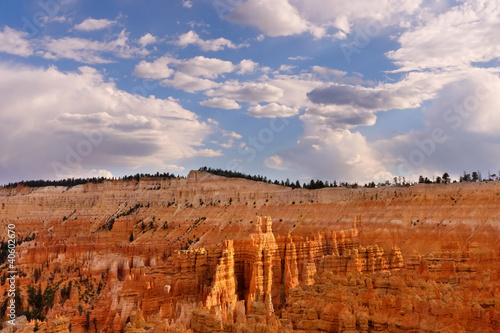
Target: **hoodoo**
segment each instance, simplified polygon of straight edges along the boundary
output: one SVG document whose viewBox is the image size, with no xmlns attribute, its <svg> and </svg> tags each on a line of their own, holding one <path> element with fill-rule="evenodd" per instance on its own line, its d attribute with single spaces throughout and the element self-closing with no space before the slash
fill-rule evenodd
<svg viewBox="0 0 500 333">
<path fill-rule="evenodd" d="M 47 332 L 275 332 L 478 331 L 487 332 L 500 331 L 499 294 L 500 216 L 497 183 L 429 185 L 357 189 L 338 188 L 317 190 L 295 189 L 240 179 L 230 179 L 194 171 L 188 178 L 121 180 L 70 187 L 0 188 L 2 228 L 14 222 L 19 239 L 17 247 L 18 326 L 28 332 L 35 327 Z M 7 289 L 6 264 L 2 262 L 2 288 Z M 0 295 L 1 309 L 5 315 L 6 295 Z"/>
</svg>

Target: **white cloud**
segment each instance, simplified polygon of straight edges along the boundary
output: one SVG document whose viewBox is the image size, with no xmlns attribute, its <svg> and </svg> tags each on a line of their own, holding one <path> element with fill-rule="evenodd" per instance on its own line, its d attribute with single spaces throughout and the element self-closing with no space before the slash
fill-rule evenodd
<svg viewBox="0 0 500 333">
<path fill-rule="evenodd" d="M 265 162 L 266 166 L 280 170 L 293 170 L 314 179 L 321 179 L 343 181 L 366 181 L 392 179 L 391 175 L 378 158 L 378 153 L 372 149 L 360 133 L 347 130 L 332 130 L 324 123 L 322 118 L 305 114 L 301 116 L 304 126 L 304 132 L 299 139 L 296 146 L 288 150 L 269 157 Z"/>
<path fill-rule="evenodd" d="M 233 72 L 237 69 L 240 74 L 242 71 L 246 72 L 256 67 L 258 65 L 250 60 L 244 60 L 239 64 L 235 66 L 232 62 L 214 58 L 208 58 L 201 56 L 188 59 L 177 59 L 166 56 L 157 59 L 153 62 L 141 61 L 134 69 L 133 75 L 144 78 L 155 79 L 166 79 L 161 82 L 162 86 L 167 86 L 193 93 L 202 90 L 212 89 L 221 85 L 213 80 L 220 77 L 224 74 Z M 169 67 L 170 66 L 176 69 L 175 70 Z"/>
<path fill-rule="evenodd" d="M 233 22 L 237 23 L 253 25 L 269 36 L 284 36 L 302 33 L 308 31 L 320 35 L 322 31 L 316 31 L 312 25 L 301 17 L 299 11 L 286 0 L 277 0 L 273 1 L 259 0 L 248 0 L 238 5 L 226 18 Z"/>
<path fill-rule="evenodd" d="M 276 74 L 280 73 L 281 72 L 290 72 L 295 68 L 297 67 L 295 66 L 282 64 L 278 70 L 277 72 L 276 70 Z"/>
<path fill-rule="evenodd" d="M 309 60 L 313 59 L 311 57 L 301 56 L 296 56 L 292 57 L 288 57 L 289 60 L 294 60 L 292 61 L 301 60 Z"/>
<path fill-rule="evenodd" d="M 228 81 L 216 89 L 205 92 L 206 95 L 212 97 L 223 97 L 239 101 L 258 103 L 261 102 L 273 102 L 278 101 L 283 95 L 283 90 L 268 83 L 260 83 L 250 82 L 240 83 L 236 81 Z"/>
<path fill-rule="evenodd" d="M 418 20 L 425 12 L 427 4 L 423 5 L 421 0 L 414 1 L 400 0 L 370 0 L 346 1 L 342 2 L 327 0 L 312 1 L 308 0 L 279 0 L 275 1 L 255 0 L 248 0 L 237 5 L 226 18 L 235 23 L 253 25 L 268 36 L 286 36 L 308 32 L 316 38 L 331 37 L 338 39 L 343 39 L 353 32 L 355 27 L 362 29 L 368 24 L 376 23 L 379 28 L 387 26 L 397 26 L 405 24 L 412 20 Z M 333 34 L 328 33 L 331 29 L 335 30 Z M 415 15 L 418 10 L 419 14 Z"/>
<path fill-rule="evenodd" d="M 153 63 L 142 61 L 134 68 L 134 75 L 144 78 L 158 79 L 159 78 L 168 78 L 174 71 L 167 66 L 171 65 L 174 66 L 178 71 L 193 77 L 216 78 L 223 74 L 233 72 L 237 67 L 232 62 L 222 60 L 215 58 L 208 58 L 201 56 L 188 59 L 176 59 L 167 56 L 156 59 Z"/>
<path fill-rule="evenodd" d="M 235 70 L 235 66 L 232 62 L 219 59 L 215 58 L 207 58 L 202 56 L 199 56 L 185 60 L 176 60 L 175 64 L 178 70 L 184 73 L 189 75 L 202 77 L 209 78 L 215 78 L 222 74 L 231 72 Z"/>
<path fill-rule="evenodd" d="M 229 131 L 223 130 L 221 132 L 223 140 L 224 139 L 226 139 L 226 142 L 221 143 L 216 141 L 212 141 L 212 143 L 216 144 L 224 148 L 229 149 L 234 147 L 235 140 L 239 140 L 243 138 L 242 137 L 241 135 L 233 131 Z"/>
<path fill-rule="evenodd" d="M 330 68 L 319 66 L 312 66 L 313 71 L 323 77 L 328 78 L 326 77 L 340 78 L 346 75 L 348 73 L 347 72 Z"/>
<path fill-rule="evenodd" d="M 456 73 L 438 72 L 412 73 L 399 82 L 388 85 L 379 85 L 377 89 L 351 87 L 339 94 L 334 90 L 329 89 L 325 97 L 329 104 L 308 105 L 300 118 L 304 125 L 304 133 L 300 136 L 296 146 L 290 149 L 276 154 L 266 160 L 266 166 L 278 169 L 294 170 L 315 178 L 354 181 L 383 181 L 397 175 L 416 180 L 420 174 L 425 176 L 442 175 L 445 171 L 457 175 L 466 170 L 497 170 L 500 166 L 495 158 L 500 152 L 500 140 L 497 135 L 500 130 L 500 117 L 497 111 L 500 106 L 500 80 L 498 69 L 484 69 L 470 68 Z M 406 109 L 421 105 L 425 100 L 429 103 L 424 109 L 424 129 L 413 130 L 371 143 L 359 132 L 353 130 L 359 126 L 374 126 L 376 118 L 373 110 L 395 107 Z M 388 89 L 381 94 L 380 88 Z"/>
<path fill-rule="evenodd" d="M 25 57 L 29 56 L 33 54 L 33 50 L 29 42 L 26 38 L 28 35 L 28 33 L 9 28 L 8 26 L 4 26 L 3 31 L 0 31 L 0 52 L 3 52 L 11 54 Z"/>
<path fill-rule="evenodd" d="M 288 117 L 293 116 L 298 114 L 298 109 L 289 107 L 287 106 L 278 104 L 273 102 L 265 105 L 257 105 L 249 108 L 248 111 L 249 115 L 258 118 L 264 117 L 269 118 L 284 117 Z"/>
<path fill-rule="evenodd" d="M 239 134 L 233 131 L 222 130 L 223 136 L 235 139 L 242 139 L 242 135 Z"/>
<path fill-rule="evenodd" d="M 198 91 L 201 91 L 214 88 L 219 84 L 211 80 L 193 76 L 186 74 L 183 72 L 175 72 L 173 79 L 166 79 L 160 82 L 162 86 L 168 86 L 172 87 L 176 89 L 183 90 L 187 92 L 194 93 Z"/>
<path fill-rule="evenodd" d="M 226 109 L 239 109 L 242 107 L 235 101 L 230 99 L 224 98 L 220 98 L 216 97 L 211 99 L 200 102 L 200 105 L 209 107 L 213 108 Z"/>
<path fill-rule="evenodd" d="M 483 1 L 464 1 L 450 10 L 431 18 L 426 22 L 416 28 L 403 33 L 398 40 L 401 45 L 399 49 L 388 53 L 388 57 L 393 60 L 400 67 L 397 71 L 405 71 L 444 68 L 462 68 L 470 66 L 472 62 L 487 62 L 491 60 L 500 58 L 500 15 L 498 1 L 487 2 Z"/>
<path fill-rule="evenodd" d="M 192 1 L 188 0 L 183 0 L 182 5 L 183 3 L 183 7 L 188 8 L 192 8 Z"/>
<path fill-rule="evenodd" d="M 283 160 L 280 156 L 276 155 L 275 155 L 268 157 L 265 161 L 265 166 L 272 169 L 281 170 L 286 170 L 286 169 L 283 165 Z"/>
<path fill-rule="evenodd" d="M 175 71 L 167 66 L 172 62 L 172 58 L 166 57 L 162 57 L 157 59 L 151 63 L 143 60 L 139 64 L 135 66 L 133 73 L 137 77 L 153 79 L 162 79 L 169 78 Z"/>
<path fill-rule="evenodd" d="M 244 59 L 239 63 L 237 67 L 238 67 L 237 73 L 241 75 L 251 73 L 257 70 L 259 64 L 249 59 Z"/>
<path fill-rule="evenodd" d="M 42 39 L 39 52 L 44 58 L 51 59 L 60 59 L 65 58 L 88 64 L 107 63 L 114 62 L 111 59 L 103 57 L 103 54 L 110 54 L 122 58 L 130 58 L 138 56 L 143 56 L 149 53 L 147 50 L 134 47 L 128 44 L 128 34 L 123 29 L 118 36 L 113 40 L 105 42 L 94 41 L 80 38 L 65 37 L 60 39 L 53 39 L 49 37 Z"/>
<path fill-rule="evenodd" d="M 425 128 L 402 134 L 388 140 L 381 140 L 376 143 L 376 148 L 386 153 L 384 158 L 389 166 L 399 175 L 410 176 L 416 179 L 420 174 L 427 175 L 439 175 L 446 171 L 450 173 L 458 174 L 465 170 L 486 170 L 500 167 L 496 158 L 500 152 L 500 140 L 497 135 L 500 130 L 500 117 L 497 111 L 500 106 L 500 78 L 497 73 L 491 73 L 486 70 L 475 69 L 469 72 L 467 77 L 447 84 L 439 92 L 438 96 L 424 111 L 424 120 Z"/>
<path fill-rule="evenodd" d="M 147 33 L 138 40 L 139 44 L 143 47 L 148 46 L 146 45 L 152 44 L 157 42 L 157 38 L 149 33 Z"/>
<path fill-rule="evenodd" d="M 0 52 L 4 52 L 17 55 L 24 56 L 35 55 L 54 60 L 65 59 L 71 59 L 75 61 L 89 64 L 108 63 L 115 61 L 105 56 L 105 55 L 123 58 L 129 58 L 147 55 L 149 51 L 128 45 L 128 35 L 124 29 L 118 34 L 114 40 L 106 41 L 96 41 L 82 38 L 66 37 L 57 39 L 47 36 L 40 39 L 26 39 L 27 33 L 15 30 L 8 27 L 4 27 L 4 31 L 0 31 Z"/>
<path fill-rule="evenodd" d="M 64 16 L 47 16 L 40 19 L 45 23 L 54 23 L 52 22 L 60 23 L 69 22 L 72 20 Z"/>
<path fill-rule="evenodd" d="M 215 133 L 216 123 L 200 121 L 195 113 L 185 109 L 173 99 L 160 99 L 130 94 L 117 88 L 114 83 L 106 81 L 94 68 L 82 67 L 80 71 L 64 73 L 52 67 L 48 69 L 1 65 L 0 70 L 0 91 L 7 92 L 0 101 L 0 138 L 4 148 L 0 152 L 0 174 L 7 179 L 53 178 L 71 173 L 84 176 L 93 170 L 109 170 L 115 168 L 151 168 L 163 170 L 169 165 L 182 163 L 183 159 L 199 156 L 219 156 L 221 152 L 204 148 L 204 141 L 210 133 Z"/>
<path fill-rule="evenodd" d="M 269 79 L 268 83 L 280 89 L 283 93 L 279 100 L 276 101 L 285 105 L 296 108 L 300 108 L 313 105 L 306 94 L 314 89 L 324 85 L 324 82 L 319 80 L 310 74 L 304 74 L 304 76 L 290 75 L 276 75 L 273 79 Z"/>
<path fill-rule="evenodd" d="M 81 22 L 81 23 L 74 26 L 74 29 L 82 31 L 91 31 L 103 29 L 111 26 L 116 24 L 118 22 L 105 19 L 98 19 L 88 18 Z"/>
<path fill-rule="evenodd" d="M 440 175 L 445 171 L 456 174 L 466 170 L 484 170 L 500 168 L 494 157 L 500 153 L 500 141 L 496 135 L 500 129 L 500 117 L 496 111 L 500 106 L 500 80 L 497 69 L 485 69 L 469 68 L 456 72 L 433 71 L 408 73 L 401 81 L 389 84 L 380 83 L 371 88 L 338 84 L 326 86 L 317 80 L 317 75 L 298 77 L 284 76 L 268 81 L 272 85 L 282 87 L 286 93 L 279 101 L 286 101 L 285 105 L 305 106 L 305 113 L 299 117 L 304 125 L 304 133 L 300 136 L 296 146 L 288 150 L 277 153 L 266 160 L 266 166 L 282 170 L 293 170 L 315 178 L 354 181 L 383 181 L 397 175 L 416 178 L 420 174 L 429 176 Z M 422 106 L 425 101 L 431 105 L 424 108 L 424 129 L 410 131 L 370 143 L 361 133 L 354 131 L 358 126 L 375 126 L 377 111 L 393 109 L 405 110 Z M 308 95 L 314 103 L 303 100 L 307 85 L 315 86 Z M 440 135 L 442 130 L 447 139 L 442 142 L 432 141 Z M 410 163 L 411 173 L 401 167 L 402 163 Z M 314 68 L 314 73 L 322 73 L 324 68 Z"/>
<path fill-rule="evenodd" d="M 201 50 L 206 51 L 220 51 L 226 48 L 235 49 L 248 46 L 248 44 L 235 44 L 229 40 L 224 38 L 220 38 L 208 40 L 204 40 L 199 37 L 197 33 L 192 30 L 188 32 L 179 36 L 178 40 L 174 41 L 173 43 L 178 46 L 185 47 L 192 44 L 197 45 Z"/>
</svg>

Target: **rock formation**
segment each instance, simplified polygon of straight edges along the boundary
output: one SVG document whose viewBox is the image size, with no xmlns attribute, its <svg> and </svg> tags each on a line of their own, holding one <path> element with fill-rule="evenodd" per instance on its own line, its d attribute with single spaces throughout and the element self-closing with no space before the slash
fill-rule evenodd
<svg viewBox="0 0 500 333">
<path fill-rule="evenodd" d="M 0 188 L 0 232 L 6 236 L 6 224 L 15 223 L 19 242 L 16 248 L 20 307 L 29 316 L 36 312 L 46 319 L 37 326 L 46 332 L 116 332 L 397 332 L 420 331 L 435 332 L 500 331 L 500 270 L 499 261 L 500 191 L 496 182 L 468 184 L 423 185 L 369 189 L 336 188 L 317 190 L 292 189 L 239 179 L 229 179 L 193 171 L 187 178 L 167 179 L 116 180 L 67 188 Z M 34 323 L 18 317 L 17 327 L 24 332 L 33 331 Z M 45 302 L 33 304 L 33 293 L 38 291 Z M 6 272 L 2 271 L 2 289 L 7 290 Z M 5 304 L 6 294 L 0 294 L 0 305 Z M 3 332 L 13 331 L 4 323 Z"/>
</svg>

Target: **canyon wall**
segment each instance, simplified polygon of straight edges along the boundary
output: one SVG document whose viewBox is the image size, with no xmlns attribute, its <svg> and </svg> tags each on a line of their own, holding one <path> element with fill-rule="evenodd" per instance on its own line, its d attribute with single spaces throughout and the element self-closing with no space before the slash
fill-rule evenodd
<svg viewBox="0 0 500 333">
<path fill-rule="evenodd" d="M 72 187 L 0 188 L 0 237 L 6 242 L 7 224 L 15 224 L 18 240 L 16 264 L 19 272 L 18 285 L 23 314 L 29 317 L 38 309 L 44 321 L 26 321 L 17 326 L 27 332 L 37 327 L 46 332 L 329 332 L 491 332 L 500 331 L 499 295 L 500 215 L 500 184 L 496 182 L 416 185 L 409 187 L 390 186 L 371 189 L 326 188 L 319 190 L 294 189 L 240 179 L 229 179 L 193 170 L 187 178 L 143 178 L 139 180 L 118 180 Z M 39 290 L 50 301 L 37 307 L 30 298 L 30 290 Z M 6 301 L 6 293 L 0 293 L 0 305 Z M 2 279 L 2 289 L 7 290 L 7 281 Z M 1 265 L 3 277 L 7 267 Z"/>
</svg>

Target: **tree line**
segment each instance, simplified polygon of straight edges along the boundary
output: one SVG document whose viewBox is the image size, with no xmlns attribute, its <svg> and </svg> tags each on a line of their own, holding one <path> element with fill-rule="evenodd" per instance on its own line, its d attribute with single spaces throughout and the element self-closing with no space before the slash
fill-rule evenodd
<svg viewBox="0 0 500 333">
<path fill-rule="evenodd" d="M 279 181 L 270 179 L 265 176 L 245 174 L 237 171 L 226 170 L 204 166 L 197 170 L 229 178 L 240 178 L 272 184 L 289 187 L 293 189 L 297 188 L 312 189 L 318 189 L 330 187 L 337 187 L 358 188 L 359 186 L 357 182 L 352 183 L 346 182 L 315 180 L 313 179 L 308 182 L 301 184 L 299 180 L 293 181 L 289 179 Z M 107 180 L 113 180 L 118 179 L 138 181 L 143 178 L 163 178 L 163 180 L 175 178 L 183 178 L 182 176 L 167 172 L 156 172 L 155 174 L 143 173 L 138 173 L 134 175 L 126 175 L 122 177 L 114 178 L 97 177 L 85 178 L 70 178 L 58 180 L 32 180 L 9 183 L 2 187 L 9 188 L 14 188 L 20 186 L 35 188 L 50 186 L 63 186 L 69 188 L 78 185 L 91 183 L 95 184 L 102 183 Z M 488 172 L 487 177 L 483 177 L 481 171 L 476 171 L 469 173 L 465 171 L 459 178 L 458 182 L 471 182 L 500 180 L 500 170 L 498 174 Z M 453 182 L 457 182 L 457 180 L 452 180 L 446 171 L 442 176 L 432 177 L 432 180 L 428 177 L 420 175 L 418 179 L 418 183 L 428 183 L 447 184 Z M 415 184 L 404 177 L 393 177 L 393 185 L 400 186 L 407 186 Z M 391 181 L 387 180 L 386 181 L 377 183 L 373 182 L 365 183 L 363 187 L 369 187 L 371 188 L 391 185 Z"/>
<path fill-rule="evenodd" d="M 154 177 L 166 179 L 177 178 L 181 177 L 172 173 L 166 172 L 161 173 L 157 172 L 156 174 L 142 173 L 138 173 L 134 175 L 126 175 L 120 178 L 93 177 L 85 178 L 71 178 L 56 180 L 31 180 L 27 181 L 11 182 L 3 186 L 6 188 L 14 188 L 20 186 L 35 188 L 50 186 L 61 186 L 70 188 L 74 186 L 91 183 L 95 184 L 102 183 L 107 180 L 123 179 L 124 180 L 134 180 L 138 181 L 142 178 L 147 178 Z"/>
<path fill-rule="evenodd" d="M 33 188 L 49 186 L 59 186 L 72 187 L 78 185 L 90 183 L 95 183 L 95 184 L 104 182 L 107 179 L 104 177 L 94 177 L 92 178 L 70 178 L 58 180 L 32 180 L 9 183 L 3 187 L 8 188 L 12 188 L 20 186 L 30 187 Z"/>
<path fill-rule="evenodd" d="M 219 168 L 213 168 L 205 166 L 198 169 L 200 171 L 204 171 L 215 175 L 222 176 L 228 178 L 240 178 L 272 184 L 288 187 L 290 187 L 293 189 L 297 188 L 312 189 L 319 189 L 329 187 L 340 187 L 338 186 L 357 188 L 359 184 L 344 182 L 338 183 L 335 179 L 332 182 L 320 180 L 316 180 L 312 179 L 310 182 L 306 182 L 301 185 L 300 180 L 292 181 L 288 178 L 285 180 L 280 180 L 282 181 L 268 179 L 266 176 L 245 174 L 237 171 L 228 170 L 224 170 Z"/>
</svg>

